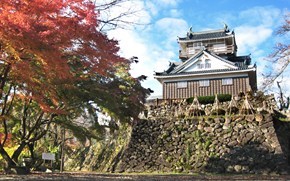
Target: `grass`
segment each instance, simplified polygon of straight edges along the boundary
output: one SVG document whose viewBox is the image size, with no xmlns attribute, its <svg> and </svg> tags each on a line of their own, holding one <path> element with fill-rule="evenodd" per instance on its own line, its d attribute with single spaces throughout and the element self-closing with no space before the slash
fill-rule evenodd
<svg viewBox="0 0 290 181">
<path fill-rule="evenodd" d="M 283 122 L 290 122 L 290 119 L 288 117 L 284 118 L 285 117 L 280 117 L 279 120 Z"/>
</svg>

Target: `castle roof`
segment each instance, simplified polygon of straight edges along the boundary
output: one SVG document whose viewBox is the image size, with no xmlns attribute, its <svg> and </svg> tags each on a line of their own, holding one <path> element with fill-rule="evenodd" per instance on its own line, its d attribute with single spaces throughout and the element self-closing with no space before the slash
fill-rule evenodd
<svg viewBox="0 0 290 181">
<path fill-rule="evenodd" d="M 206 50 L 201 50 L 186 61 L 181 63 L 170 63 L 169 67 L 166 71 L 162 72 L 156 72 L 155 75 L 156 77 L 181 76 L 205 74 L 209 74 L 237 72 L 241 72 L 255 69 L 255 67 L 254 66 L 250 66 L 251 60 L 250 55 L 245 56 L 241 56 L 225 57 L 225 58 L 218 56 L 215 54 Z M 214 62 L 219 65 L 224 64 L 223 66 L 215 68 L 199 70 L 193 68 L 203 56 L 213 60 L 213 59 L 217 60 Z"/>
<path fill-rule="evenodd" d="M 225 28 L 217 30 L 204 31 L 198 32 L 193 32 L 191 27 L 190 29 L 187 33 L 187 36 L 182 38 L 180 36 L 178 40 L 181 41 L 189 41 L 187 40 L 194 41 L 198 41 L 210 39 L 216 39 L 230 37 L 234 35 L 234 31 L 230 32 L 226 25 L 225 24 Z"/>
<path fill-rule="evenodd" d="M 226 73 L 240 72 L 244 72 L 251 71 L 257 69 L 254 67 L 242 67 L 244 68 L 240 68 L 234 69 L 235 68 L 229 69 L 221 69 L 203 70 L 199 71 L 183 72 L 172 74 L 164 72 L 156 72 L 155 77 L 168 77 L 175 76 L 173 77 L 180 76 L 198 75 L 219 74 Z"/>
</svg>

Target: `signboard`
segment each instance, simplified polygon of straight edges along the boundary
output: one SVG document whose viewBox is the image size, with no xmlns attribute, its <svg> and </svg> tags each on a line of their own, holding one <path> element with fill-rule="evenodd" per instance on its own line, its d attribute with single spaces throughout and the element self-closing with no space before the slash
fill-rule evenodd
<svg viewBox="0 0 290 181">
<path fill-rule="evenodd" d="M 55 154 L 51 153 L 42 153 L 42 159 L 45 160 L 55 160 Z"/>
</svg>

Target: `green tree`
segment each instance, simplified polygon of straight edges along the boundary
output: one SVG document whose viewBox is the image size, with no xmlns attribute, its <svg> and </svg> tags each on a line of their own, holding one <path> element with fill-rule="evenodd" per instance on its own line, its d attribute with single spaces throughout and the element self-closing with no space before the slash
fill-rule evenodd
<svg viewBox="0 0 290 181">
<path fill-rule="evenodd" d="M 32 156 L 35 142 L 46 135 L 52 124 L 58 124 L 71 129 L 76 133 L 90 137 L 99 138 L 98 132 L 91 132 L 87 127 L 76 124 L 73 120 L 81 115 L 85 109 L 93 113 L 96 106 L 106 111 L 114 118 L 128 122 L 137 117 L 142 107 L 147 92 L 140 84 L 140 80 L 132 77 L 129 73 L 130 61 L 118 55 L 118 43 L 114 40 L 110 39 L 99 30 L 100 18 L 96 10 L 97 8 L 91 1 L 83 0 L 68 0 L 64 1 L 58 0 L 54 1 L 48 0 L 28 1 L 1 0 L 0 9 L 0 114 L 1 126 L 0 153 L 9 168 L 18 164 L 18 159 L 24 148 L 28 146 Z M 12 134 L 12 142 L 17 146 L 11 157 L 5 149 Z"/>
</svg>

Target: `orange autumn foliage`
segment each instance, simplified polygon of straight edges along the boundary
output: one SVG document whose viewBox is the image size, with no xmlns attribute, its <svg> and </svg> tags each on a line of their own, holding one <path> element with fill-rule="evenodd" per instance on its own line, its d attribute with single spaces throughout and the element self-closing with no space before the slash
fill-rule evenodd
<svg viewBox="0 0 290 181">
<path fill-rule="evenodd" d="M 99 16 L 92 1 L 86 0 L 1 0 L 0 7 L 0 51 L 1 77 L 7 70 L 7 80 L 13 80 L 13 82 L 19 85 L 19 90 L 32 96 L 41 106 L 45 111 L 52 111 L 51 106 L 47 103 L 46 99 L 53 100 L 49 102 L 56 107 L 59 101 L 57 93 L 57 87 L 61 85 L 69 87 L 74 80 L 79 79 L 84 79 L 91 74 L 99 74 L 104 76 L 113 71 L 115 65 L 120 63 L 128 61 L 117 54 L 119 50 L 117 42 L 110 39 L 97 29 Z M 85 67 L 80 74 L 76 74 L 69 65 L 70 57 L 77 56 L 79 62 Z M 0 84 L 4 85 L 6 80 L 2 79 Z"/>
</svg>

